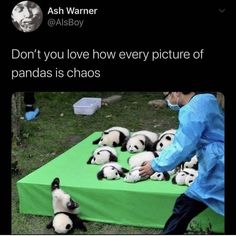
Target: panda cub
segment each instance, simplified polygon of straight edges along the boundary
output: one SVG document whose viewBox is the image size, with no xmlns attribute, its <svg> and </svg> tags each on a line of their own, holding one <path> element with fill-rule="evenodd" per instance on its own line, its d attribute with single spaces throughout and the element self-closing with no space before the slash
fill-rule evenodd
<svg viewBox="0 0 236 236">
<path fill-rule="evenodd" d="M 84 225 L 82 220 L 77 216 L 78 212 L 79 204 L 72 200 L 69 194 L 65 193 L 61 188 L 60 190 L 60 182 L 59 178 L 55 178 L 51 184 L 52 198 L 54 216 L 50 223 L 47 226 L 48 229 L 53 228 L 56 234 L 66 234 L 71 232 L 75 229 L 79 229 L 83 231 L 87 231 L 86 226 Z"/>
<path fill-rule="evenodd" d="M 124 180 L 124 182 L 131 183 L 135 183 L 140 181 L 145 180 L 149 178 L 149 176 L 143 176 L 145 177 L 140 176 L 139 171 L 140 173 L 140 168 L 142 167 L 136 167 L 132 168 L 128 173 L 126 173 Z"/>
<path fill-rule="evenodd" d="M 92 155 L 87 162 L 87 164 L 95 164 L 99 165 L 104 164 L 108 162 L 117 162 L 117 154 L 115 149 L 111 147 L 107 146 L 103 146 L 105 147 L 100 147 L 95 150 Z"/>
<path fill-rule="evenodd" d="M 154 158 L 159 156 L 160 155 L 156 152 L 146 151 L 144 152 L 138 153 L 133 155 L 127 159 L 128 163 L 131 168 L 131 169 L 135 167 L 139 167 L 143 165 L 145 161 L 146 162 L 153 160 Z"/>
<path fill-rule="evenodd" d="M 198 175 L 198 171 L 192 168 L 183 168 L 185 169 L 181 170 L 173 177 L 172 182 L 174 184 L 181 185 L 185 185 L 190 186 L 194 181 L 197 177 Z"/>
<path fill-rule="evenodd" d="M 150 179 L 153 180 L 161 181 L 165 180 L 163 181 L 168 181 L 170 178 L 170 173 L 166 172 L 156 172 L 150 176 Z"/>
<path fill-rule="evenodd" d="M 156 151 L 161 151 L 166 147 L 170 145 L 172 143 L 175 136 L 176 131 L 175 129 L 171 129 L 169 130 L 168 130 L 162 133 L 159 138 L 158 141 L 155 142 L 154 145 Z"/>
<path fill-rule="evenodd" d="M 141 130 L 143 131 L 134 132 L 131 136 L 127 141 L 123 143 L 121 150 L 122 151 L 126 151 L 133 153 L 145 151 L 152 151 L 153 149 L 153 144 L 158 141 L 158 136 L 156 133 L 149 131 L 145 130 Z"/>
<path fill-rule="evenodd" d="M 106 146 L 115 147 L 122 146 L 123 142 L 130 136 L 130 133 L 128 129 L 121 127 L 113 127 L 109 129 L 104 131 L 101 137 L 94 141 L 93 140 L 93 144 L 97 144 L 100 146 Z"/>
</svg>

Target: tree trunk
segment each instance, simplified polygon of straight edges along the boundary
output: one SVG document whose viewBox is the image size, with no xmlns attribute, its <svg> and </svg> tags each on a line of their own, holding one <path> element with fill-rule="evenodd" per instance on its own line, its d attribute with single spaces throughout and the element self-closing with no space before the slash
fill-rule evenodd
<svg viewBox="0 0 236 236">
<path fill-rule="evenodd" d="M 20 140 L 20 120 L 21 114 L 22 94 L 21 92 L 17 92 L 12 95 L 12 116 L 11 114 L 12 120 L 12 136 L 13 142 L 16 142 Z"/>
</svg>

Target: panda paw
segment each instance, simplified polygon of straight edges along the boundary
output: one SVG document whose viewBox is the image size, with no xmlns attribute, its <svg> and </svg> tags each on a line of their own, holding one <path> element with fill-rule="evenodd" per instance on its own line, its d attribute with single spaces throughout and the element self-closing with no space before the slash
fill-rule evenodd
<svg viewBox="0 0 236 236">
<path fill-rule="evenodd" d="M 60 187 L 60 181 L 58 177 L 56 177 L 53 181 L 51 185 L 51 189 L 52 191 L 56 189 L 59 189 Z"/>
</svg>

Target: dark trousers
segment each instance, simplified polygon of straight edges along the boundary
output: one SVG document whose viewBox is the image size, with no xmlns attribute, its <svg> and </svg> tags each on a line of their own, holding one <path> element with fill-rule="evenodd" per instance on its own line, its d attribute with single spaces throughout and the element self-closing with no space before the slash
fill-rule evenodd
<svg viewBox="0 0 236 236">
<path fill-rule="evenodd" d="M 35 99 L 34 92 L 25 92 L 24 95 L 24 102 L 26 106 L 28 104 L 33 105 L 35 103 Z"/>
<path fill-rule="evenodd" d="M 164 227 L 160 234 L 184 234 L 186 231 L 188 225 L 192 219 L 208 207 L 204 203 L 200 202 L 188 197 L 187 195 L 183 194 L 181 194 L 177 199 L 174 206 L 173 212 L 169 219 L 167 221 Z"/>
</svg>

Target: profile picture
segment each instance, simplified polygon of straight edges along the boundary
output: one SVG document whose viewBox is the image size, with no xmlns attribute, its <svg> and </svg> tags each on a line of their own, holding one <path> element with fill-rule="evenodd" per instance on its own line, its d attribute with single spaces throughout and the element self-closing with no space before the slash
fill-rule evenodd
<svg viewBox="0 0 236 236">
<path fill-rule="evenodd" d="M 11 16 L 12 17 L 12 21 L 16 28 L 20 31 L 26 32 L 30 32 L 34 31 L 41 25 L 43 17 L 42 11 L 40 7 L 34 2 L 30 1 L 23 1 L 21 2 L 20 2 L 13 8 Z"/>
</svg>

